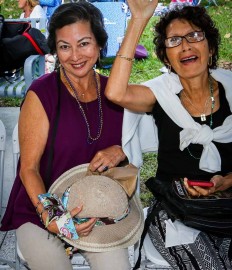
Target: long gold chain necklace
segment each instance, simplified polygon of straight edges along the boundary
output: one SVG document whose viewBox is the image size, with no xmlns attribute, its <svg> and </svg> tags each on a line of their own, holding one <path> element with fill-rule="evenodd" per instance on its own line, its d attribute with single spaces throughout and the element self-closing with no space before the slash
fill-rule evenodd
<svg viewBox="0 0 232 270">
<path fill-rule="evenodd" d="M 209 76 L 209 88 L 210 92 L 211 106 L 210 122 L 210 128 L 212 128 L 213 124 L 213 112 L 215 104 L 215 100 L 213 94 L 213 82 L 211 76 Z M 188 150 L 189 155 L 195 159 L 199 160 L 200 158 L 201 157 L 197 157 L 193 155 L 189 149 L 189 147 L 187 147 L 187 152 Z M 206 121 L 206 117 L 204 114 L 205 120 L 202 120 L 202 114 L 201 117 L 201 121 Z"/>
<path fill-rule="evenodd" d="M 94 138 L 91 134 L 90 129 L 90 125 L 88 121 L 87 117 L 83 108 L 78 97 L 78 95 L 77 91 L 74 86 L 71 82 L 65 71 L 63 67 L 62 66 L 62 70 L 66 80 L 73 93 L 76 100 L 81 113 L 85 121 L 85 122 L 87 129 L 87 135 L 88 133 L 87 141 L 89 144 L 93 144 L 92 143 L 100 138 L 103 126 L 103 114 L 101 97 L 101 93 L 97 76 L 96 72 L 94 70 L 94 77 L 96 85 L 97 96 L 98 102 L 98 113 L 99 121 L 97 134 Z"/>
<path fill-rule="evenodd" d="M 194 105 L 190 99 L 186 94 L 185 91 L 182 91 L 184 95 L 187 100 L 192 106 L 194 109 L 200 113 L 200 117 L 202 122 L 206 121 L 206 112 L 209 102 L 210 99 L 211 101 L 211 112 L 212 110 L 212 104 L 214 108 L 214 102 L 213 91 L 212 80 L 210 76 L 209 79 L 209 86 L 210 96 L 206 99 L 203 112 L 200 112 L 198 108 Z"/>
</svg>

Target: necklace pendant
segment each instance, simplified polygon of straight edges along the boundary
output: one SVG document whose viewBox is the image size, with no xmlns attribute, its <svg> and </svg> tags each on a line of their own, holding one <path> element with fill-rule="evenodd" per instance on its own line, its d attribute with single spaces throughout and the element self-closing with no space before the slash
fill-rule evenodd
<svg viewBox="0 0 232 270">
<path fill-rule="evenodd" d="M 206 121 L 206 115 L 205 114 L 201 114 L 200 118 L 201 116 L 201 120 L 202 122 Z"/>
</svg>

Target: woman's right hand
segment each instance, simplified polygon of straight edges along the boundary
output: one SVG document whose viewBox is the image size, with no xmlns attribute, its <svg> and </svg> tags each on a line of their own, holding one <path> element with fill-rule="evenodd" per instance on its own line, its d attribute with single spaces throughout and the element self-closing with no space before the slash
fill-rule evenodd
<svg viewBox="0 0 232 270">
<path fill-rule="evenodd" d="M 75 225 L 77 233 L 80 237 L 87 236 L 90 234 L 97 220 L 97 218 L 92 218 L 86 222 L 83 223 L 78 225 L 78 224 Z M 71 216 L 73 217 L 79 213 L 81 212 L 82 208 L 83 207 L 78 207 L 74 208 L 71 212 Z"/>
<path fill-rule="evenodd" d="M 148 19 L 152 17 L 157 6 L 158 2 L 158 0 L 127 0 L 129 7 L 130 10 L 132 14 L 132 17 L 139 19 Z"/>
<path fill-rule="evenodd" d="M 96 218 L 92 218 L 86 222 L 83 223 L 78 225 L 79 224 L 75 224 L 75 226 L 77 233 L 80 236 L 78 237 L 88 236 L 92 230 L 95 224 L 97 219 Z M 54 234 L 58 234 L 60 233 L 57 225 L 55 220 L 49 224 L 47 228 L 50 232 Z M 77 207 L 70 211 L 71 217 L 73 217 L 80 213 L 82 209 L 82 207 Z M 43 219 L 43 223 L 45 224 L 47 216 L 47 215 L 44 214 L 42 217 Z"/>
</svg>

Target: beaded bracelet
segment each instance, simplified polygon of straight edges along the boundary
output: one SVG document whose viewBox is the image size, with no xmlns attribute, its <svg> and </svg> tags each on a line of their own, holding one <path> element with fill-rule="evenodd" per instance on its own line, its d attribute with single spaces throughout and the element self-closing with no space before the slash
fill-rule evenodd
<svg viewBox="0 0 232 270">
<path fill-rule="evenodd" d="M 126 60 L 132 62 L 136 59 L 133 58 L 130 58 L 126 56 L 120 54 L 116 54 L 116 56 Z"/>
<path fill-rule="evenodd" d="M 44 224 L 42 217 L 42 215 L 46 210 L 47 209 L 43 209 L 39 214 L 39 217 L 42 223 Z"/>
</svg>

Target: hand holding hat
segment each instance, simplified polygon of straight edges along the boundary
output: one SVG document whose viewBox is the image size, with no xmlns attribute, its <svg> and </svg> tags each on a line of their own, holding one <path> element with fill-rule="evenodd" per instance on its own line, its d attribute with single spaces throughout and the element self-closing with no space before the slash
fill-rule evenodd
<svg viewBox="0 0 232 270">
<path fill-rule="evenodd" d="M 77 239 L 81 236 L 85 236 L 89 234 L 95 224 L 96 220 L 95 218 L 88 219 L 85 223 L 80 225 L 76 225 L 75 219 L 73 219 L 82 209 L 82 207 L 77 207 L 69 211 L 67 209 L 65 199 L 67 202 L 67 191 L 65 191 L 61 199 L 55 194 L 47 193 L 38 195 L 39 202 L 43 205 L 43 209 L 40 214 L 37 210 L 40 217 L 41 221 L 49 231 L 56 234 L 62 238 L 65 237 L 71 239 Z M 47 214 L 45 221 L 43 220 L 42 215 L 46 210 Z"/>
<path fill-rule="evenodd" d="M 134 193 L 136 185 L 136 180 L 138 169 L 132 166 L 126 169 L 120 168 L 112 168 L 100 175 L 89 175 L 88 168 L 88 164 L 84 164 L 73 168 L 61 175 L 53 184 L 50 188 L 48 192 L 56 194 L 61 198 L 64 192 L 70 187 L 70 192 L 67 204 L 67 210 L 70 211 L 79 205 L 83 205 L 83 210 L 76 217 L 80 219 L 94 217 L 103 220 L 100 226 L 94 226 L 92 231 L 89 235 L 82 237 L 82 234 L 77 240 L 65 238 L 65 241 L 73 246 L 87 251 L 102 252 L 124 247 L 132 245 L 139 240 L 143 227 L 143 214 L 142 207 L 138 198 Z M 114 222 L 106 226 L 109 220 Z M 121 181 L 116 181 L 117 177 Z M 110 174 L 112 178 L 108 177 Z"/>
</svg>

